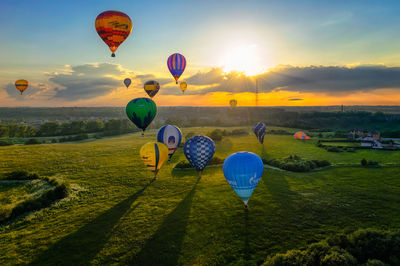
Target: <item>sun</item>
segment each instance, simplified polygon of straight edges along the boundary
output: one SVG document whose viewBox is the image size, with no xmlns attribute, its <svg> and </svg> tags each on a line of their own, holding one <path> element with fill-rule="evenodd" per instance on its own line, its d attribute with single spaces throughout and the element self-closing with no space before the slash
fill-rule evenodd
<svg viewBox="0 0 400 266">
<path fill-rule="evenodd" d="M 222 56 L 221 63 L 224 72 L 227 73 L 234 71 L 242 72 L 248 76 L 253 76 L 261 73 L 265 71 L 265 68 L 261 65 L 259 56 L 257 54 L 257 45 L 254 44 L 250 45 L 244 45 L 235 47 L 227 50 L 225 54 Z"/>
</svg>

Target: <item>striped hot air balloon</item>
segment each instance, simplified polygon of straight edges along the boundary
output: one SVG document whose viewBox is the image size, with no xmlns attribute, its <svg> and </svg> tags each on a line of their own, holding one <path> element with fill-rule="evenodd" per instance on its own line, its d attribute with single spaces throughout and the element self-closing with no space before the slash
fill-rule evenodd
<svg viewBox="0 0 400 266">
<path fill-rule="evenodd" d="M 163 143 L 168 147 L 169 153 L 169 154 L 170 159 L 179 146 L 181 142 L 182 138 L 182 133 L 180 129 L 176 126 L 172 125 L 165 125 L 158 130 L 157 135 L 157 141 Z"/>
<path fill-rule="evenodd" d="M 156 81 L 152 80 L 153 81 L 147 81 L 144 85 L 144 89 L 149 96 L 150 97 L 152 98 L 156 95 L 160 88 L 160 84 Z"/>
<path fill-rule="evenodd" d="M 118 11 L 105 11 L 97 16 L 95 23 L 95 27 L 97 32 L 102 40 L 107 44 L 112 52 L 112 57 L 115 57 L 115 53 L 114 53 L 117 49 L 125 40 L 130 34 L 132 29 L 132 22 L 128 15 Z"/>
<path fill-rule="evenodd" d="M 178 53 L 177 53 L 170 55 L 167 61 L 167 65 L 169 69 L 170 72 L 174 78 L 176 82 L 176 84 L 178 84 L 178 80 L 184 71 L 186 66 L 186 60 L 184 56 Z"/>
<path fill-rule="evenodd" d="M 263 144 L 265 133 L 266 135 L 266 125 L 264 123 L 260 122 L 253 126 L 253 131 L 261 144 Z"/>
<path fill-rule="evenodd" d="M 30 83 L 26 80 L 22 79 L 15 81 L 15 86 L 20 92 L 22 96 L 22 93 L 28 88 L 29 84 Z"/>
<path fill-rule="evenodd" d="M 140 156 L 143 162 L 148 169 L 154 173 L 154 178 L 156 178 L 156 176 L 159 170 L 167 159 L 168 157 L 168 148 L 163 143 L 157 142 L 149 142 L 147 143 L 141 147 L 140 152 Z"/>
<path fill-rule="evenodd" d="M 294 138 L 298 140 L 308 140 L 311 138 L 304 133 L 305 132 L 299 131 L 294 134 Z"/>
</svg>

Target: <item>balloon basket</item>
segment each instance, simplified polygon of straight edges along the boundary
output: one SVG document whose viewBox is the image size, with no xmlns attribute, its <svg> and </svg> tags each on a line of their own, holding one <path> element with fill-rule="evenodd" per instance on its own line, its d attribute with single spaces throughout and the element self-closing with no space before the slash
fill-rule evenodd
<svg viewBox="0 0 400 266">
<path fill-rule="evenodd" d="M 115 57 L 115 53 L 113 52 L 111 55 L 111 57 Z"/>
</svg>

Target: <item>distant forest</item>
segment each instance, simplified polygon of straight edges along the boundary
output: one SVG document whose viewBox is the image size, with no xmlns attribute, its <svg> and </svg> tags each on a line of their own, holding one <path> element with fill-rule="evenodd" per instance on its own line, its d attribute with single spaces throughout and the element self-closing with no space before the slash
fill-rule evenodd
<svg viewBox="0 0 400 266">
<path fill-rule="evenodd" d="M 234 109 L 221 107 L 160 107 L 153 126 L 157 128 L 164 124 L 175 124 L 181 127 L 204 126 L 251 126 L 255 123 L 261 121 L 270 126 L 286 127 L 317 131 L 345 131 L 360 127 L 365 130 L 376 130 L 381 132 L 383 136 L 400 137 L 400 115 L 396 112 L 399 107 L 391 107 L 393 113 L 378 111 L 374 112 L 356 111 L 308 111 L 310 107 L 286 107 L 282 108 L 268 107 L 239 107 Z M 12 132 L 24 131 L 28 135 L 42 136 L 75 134 L 83 132 L 95 132 L 102 131 L 108 128 L 120 128 L 122 132 L 132 132 L 134 129 L 126 119 L 125 108 L 119 107 L 100 107 L 91 108 L 78 107 L 74 108 L 0 108 L 0 119 L 3 131 L 0 127 L 0 137 L 8 137 L 4 127 L 13 127 Z M 15 135 L 22 137 L 26 135 L 21 133 Z M 23 129 L 17 129 L 16 126 L 23 126 Z M 115 124 L 111 126 L 110 122 Z M 333 107 L 325 107 L 328 109 Z M 113 120 L 121 120 L 118 122 Z"/>
</svg>

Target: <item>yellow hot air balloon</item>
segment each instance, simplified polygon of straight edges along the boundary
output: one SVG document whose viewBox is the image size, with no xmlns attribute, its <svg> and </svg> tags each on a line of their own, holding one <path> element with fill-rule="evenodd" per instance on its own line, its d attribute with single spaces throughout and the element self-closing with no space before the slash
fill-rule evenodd
<svg viewBox="0 0 400 266">
<path fill-rule="evenodd" d="M 181 82 L 180 85 L 180 87 L 182 91 L 183 94 L 184 92 L 187 88 L 187 83 L 185 82 Z"/>
<path fill-rule="evenodd" d="M 22 94 L 28 87 L 29 85 L 29 82 L 26 80 L 20 79 L 15 82 L 15 86 L 20 92 L 22 96 Z"/>
<path fill-rule="evenodd" d="M 143 162 L 149 170 L 153 172 L 154 174 L 154 178 L 156 178 L 157 173 L 164 163 L 168 158 L 168 147 L 164 144 L 160 142 L 149 142 L 147 143 L 141 147 L 140 152 L 140 156 Z"/>
<path fill-rule="evenodd" d="M 229 103 L 230 103 L 231 108 L 234 109 L 237 105 L 237 100 L 233 99 L 231 99 Z"/>
</svg>

